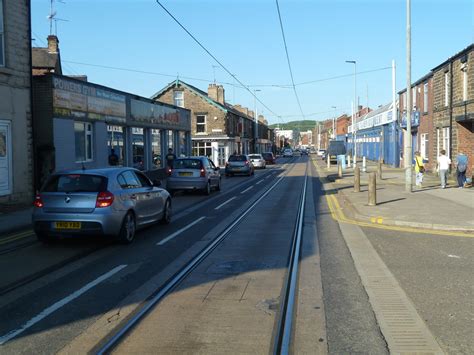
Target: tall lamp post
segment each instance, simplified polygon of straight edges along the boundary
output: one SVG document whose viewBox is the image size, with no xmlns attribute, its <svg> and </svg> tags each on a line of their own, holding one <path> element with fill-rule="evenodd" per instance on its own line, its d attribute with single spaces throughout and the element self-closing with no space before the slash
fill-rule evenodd
<svg viewBox="0 0 474 355">
<path fill-rule="evenodd" d="M 254 136 L 254 153 L 258 153 L 257 150 L 258 131 L 258 118 L 256 100 L 256 93 L 262 91 L 259 89 L 255 89 L 253 90 L 254 94 L 254 116 L 255 114 L 254 121 L 255 128 L 254 131 L 255 131 Z"/>
<path fill-rule="evenodd" d="M 335 111 L 334 110 L 333 124 L 333 128 L 332 126 L 333 131 L 332 134 L 332 138 L 335 139 L 336 137 L 335 131 L 336 127 L 335 123 L 336 119 L 336 111 L 337 107 L 336 106 L 332 106 L 332 107 Z"/>
<path fill-rule="evenodd" d="M 357 93 L 356 88 L 357 90 L 356 72 L 357 74 L 356 67 L 356 61 L 354 60 L 346 60 L 346 63 L 354 64 L 354 104 L 353 102 L 354 107 L 352 121 L 352 133 L 353 147 L 354 145 L 353 152 L 353 167 L 355 168 L 357 164 L 357 149 L 356 139 L 357 131 L 355 123 L 356 125 L 356 117 L 358 109 L 357 98 Z"/>
<path fill-rule="evenodd" d="M 412 102 L 411 75 L 411 1 L 407 0 L 406 7 L 407 12 L 406 17 L 407 22 L 406 27 L 406 79 L 407 83 L 406 98 L 407 107 L 406 112 L 406 124 L 407 124 L 405 136 L 405 152 L 404 156 L 405 176 L 405 192 L 412 192 L 412 147 L 411 124 Z"/>
</svg>

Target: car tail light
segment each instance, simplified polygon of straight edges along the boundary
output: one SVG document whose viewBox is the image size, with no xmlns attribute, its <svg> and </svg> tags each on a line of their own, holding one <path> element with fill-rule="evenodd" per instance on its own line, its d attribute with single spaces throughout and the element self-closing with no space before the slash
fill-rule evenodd
<svg viewBox="0 0 474 355">
<path fill-rule="evenodd" d="M 167 175 L 170 176 L 172 175 L 172 169 L 168 167 L 167 170 Z"/>
<path fill-rule="evenodd" d="M 96 208 L 102 208 L 111 206 L 114 200 L 114 196 L 111 192 L 107 191 L 103 192 L 99 192 L 97 196 L 96 203 Z"/>
<path fill-rule="evenodd" d="M 200 177 L 205 177 L 206 175 L 206 170 L 203 168 L 201 168 L 200 173 Z"/>
<path fill-rule="evenodd" d="M 34 207 L 38 208 L 42 208 L 44 206 L 43 202 L 41 198 L 41 195 L 37 194 L 39 195 L 36 195 L 34 202 Z"/>
</svg>

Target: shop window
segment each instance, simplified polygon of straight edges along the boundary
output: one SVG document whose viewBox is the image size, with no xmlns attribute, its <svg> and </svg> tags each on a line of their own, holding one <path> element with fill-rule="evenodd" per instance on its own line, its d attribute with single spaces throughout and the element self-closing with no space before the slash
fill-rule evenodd
<svg viewBox="0 0 474 355">
<path fill-rule="evenodd" d="M 184 91 L 174 91 L 174 105 L 179 107 L 183 107 L 184 109 Z"/>
<path fill-rule="evenodd" d="M 124 138 L 123 131 L 124 131 L 123 127 L 119 126 L 108 125 L 107 128 L 108 137 L 107 141 L 109 157 L 108 155 L 108 161 L 109 165 L 114 166 L 122 166 L 123 164 L 125 151 L 124 148 Z"/>
<path fill-rule="evenodd" d="M 193 155 L 196 156 L 208 156 L 208 157 L 212 156 L 212 147 L 211 142 L 195 142 L 197 141 L 193 142 Z"/>
<path fill-rule="evenodd" d="M 143 128 L 132 127 L 132 145 L 133 163 L 133 167 L 140 170 L 145 170 L 144 149 L 144 133 Z"/>
<path fill-rule="evenodd" d="M 206 131 L 206 116 L 204 115 L 197 115 L 196 118 L 196 133 L 205 133 Z"/>
<path fill-rule="evenodd" d="M 450 128 L 449 127 L 445 127 L 441 130 L 443 130 L 443 136 L 442 149 L 446 150 L 446 154 L 449 158 L 450 154 L 450 135 L 449 137 L 450 132 Z"/>
<path fill-rule="evenodd" d="M 152 160 L 152 167 L 153 169 L 157 169 L 161 167 L 162 158 L 161 155 L 161 141 L 160 130 L 156 129 L 152 129 Z"/>
<path fill-rule="evenodd" d="M 461 68 L 463 79 L 463 101 L 467 101 L 468 99 L 468 78 L 467 67 L 467 63 L 463 63 Z"/>
<path fill-rule="evenodd" d="M 5 57 L 4 38 L 4 32 L 3 13 L 3 0 L 0 0 L 0 67 L 4 67 L 5 65 Z"/>
<path fill-rule="evenodd" d="M 429 158 L 429 148 L 428 150 L 429 144 L 429 135 L 426 133 L 420 135 L 420 151 L 421 155 L 424 160 L 428 160 Z"/>
<path fill-rule="evenodd" d="M 75 138 L 75 152 L 76 162 L 87 162 L 93 160 L 93 127 L 91 123 L 81 122 L 74 122 Z"/>
</svg>

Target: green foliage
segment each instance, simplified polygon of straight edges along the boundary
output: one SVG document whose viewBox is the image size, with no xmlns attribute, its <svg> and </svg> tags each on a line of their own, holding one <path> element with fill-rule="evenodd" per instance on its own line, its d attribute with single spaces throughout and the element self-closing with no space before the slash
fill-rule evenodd
<svg viewBox="0 0 474 355">
<path fill-rule="evenodd" d="M 278 128 L 278 127 L 282 130 L 294 130 L 302 132 L 302 131 L 306 131 L 315 129 L 317 121 L 313 120 L 303 120 L 299 121 L 294 121 L 278 124 L 273 124 L 268 127 L 273 128 Z"/>
</svg>

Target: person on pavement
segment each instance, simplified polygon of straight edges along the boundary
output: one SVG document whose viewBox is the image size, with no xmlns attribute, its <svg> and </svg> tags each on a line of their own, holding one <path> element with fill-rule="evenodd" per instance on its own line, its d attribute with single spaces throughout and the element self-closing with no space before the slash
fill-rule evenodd
<svg viewBox="0 0 474 355">
<path fill-rule="evenodd" d="M 463 188 L 466 181 L 466 171 L 468 162 L 468 158 L 467 155 L 466 155 L 461 152 L 460 151 L 456 158 L 457 165 L 456 170 L 458 186 L 459 188 Z"/>
<path fill-rule="evenodd" d="M 176 156 L 173 152 L 172 148 L 169 148 L 168 150 L 168 154 L 166 155 L 167 165 L 170 168 L 172 168 L 173 164 L 173 162 L 176 158 Z"/>
<path fill-rule="evenodd" d="M 425 170 L 423 162 L 423 158 L 421 156 L 419 151 L 417 151 L 416 150 L 414 160 L 415 158 L 415 162 L 416 182 L 416 186 L 421 188 L 422 187 L 423 177 Z"/>
<path fill-rule="evenodd" d="M 110 154 L 108 158 L 108 161 L 110 166 L 117 166 L 119 161 L 119 157 L 118 156 L 115 152 L 115 150 L 116 149 L 112 148 Z"/>
<path fill-rule="evenodd" d="M 451 164 L 451 162 L 450 158 L 445 155 L 446 151 L 445 150 L 441 150 L 441 154 L 438 158 L 437 160 L 438 168 L 439 173 L 441 182 L 441 188 L 446 188 L 447 182 L 447 176 L 449 168 Z"/>
</svg>

